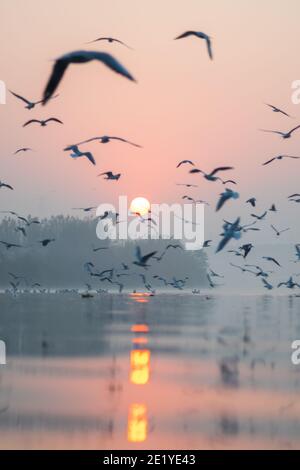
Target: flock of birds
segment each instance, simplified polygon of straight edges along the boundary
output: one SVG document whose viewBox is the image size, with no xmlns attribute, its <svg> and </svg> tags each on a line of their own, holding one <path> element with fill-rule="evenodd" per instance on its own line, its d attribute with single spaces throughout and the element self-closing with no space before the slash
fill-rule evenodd
<svg viewBox="0 0 300 470">
<path fill-rule="evenodd" d="M 65 54 L 56 59 L 41 100 L 31 101 L 12 91 L 13 96 L 24 103 L 27 110 L 31 110 L 40 105 L 45 105 L 51 100 L 56 99 L 59 95 L 55 94 L 67 70 L 71 64 L 83 64 L 93 61 L 99 61 L 112 71 L 131 81 L 136 82 L 132 74 L 112 55 L 108 53 L 90 50 L 80 50 Z M 144 272 L 133 272 L 128 264 L 122 263 L 120 269 L 112 268 L 99 271 L 91 261 L 84 263 L 84 270 L 91 277 L 118 287 L 119 292 L 123 292 L 124 284 L 119 280 L 127 276 L 139 276 L 145 288 L 151 295 L 155 295 L 155 290 L 145 274 L 150 261 L 159 263 L 170 249 L 183 249 L 182 243 L 170 243 L 160 255 L 155 251 L 146 254 L 142 254 L 140 245 L 136 247 L 135 258 L 132 262 L 133 267 L 143 268 Z M 181 160 L 176 167 L 189 167 L 189 174 L 202 176 L 205 180 L 214 183 L 219 183 L 226 186 L 220 195 L 215 208 L 216 212 L 220 211 L 228 201 L 237 199 L 241 196 L 227 185 L 237 185 L 236 180 L 220 178 L 224 173 L 235 169 L 231 166 L 224 166 L 216 168 L 208 172 L 196 167 L 194 162 L 190 160 Z M 261 214 L 251 213 L 252 222 L 242 226 L 240 216 L 233 222 L 225 220 L 222 227 L 221 239 L 217 245 L 216 253 L 222 252 L 231 240 L 239 240 L 243 233 L 250 231 L 255 232 L 261 230 L 259 223 L 267 218 L 269 212 L 277 212 L 276 204 L 272 204 L 270 208 Z M 105 144 L 116 141 L 139 148 L 143 148 L 138 144 L 119 136 L 102 135 L 93 137 L 77 143 L 69 145 L 63 149 L 74 159 L 85 158 L 93 165 L 97 165 L 95 158 L 91 151 L 81 150 L 81 146 L 94 142 Z M 230 261 L 230 266 L 244 273 L 248 273 L 260 279 L 266 289 L 271 290 L 275 287 L 271 282 L 269 277 L 272 272 L 253 264 L 237 264 Z M 189 37 L 194 37 L 205 42 L 209 59 L 213 61 L 213 55 L 211 38 L 203 32 L 195 31 L 187 31 L 173 39 L 178 40 Z M 37 219 L 29 219 L 12 211 L 1 211 L 17 218 L 20 224 L 16 229 L 26 238 L 28 228 L 32 225 L 42 223 Z M 152 278 L 161 282 L 163 286 L 181 290 L 184 289 L 189 278 L 179 279 L 174 277 L 170 280 L 156 273 Z M 231 254 L 245 261 L 251 251 L 255 249 L 254 243 L 246 243 L 234 250 L 227 250 Z M 61 120 L 55 117 L 50 117 L 46 120 L 32 119 L 24 123 L 23 128 L 35 124 L 45 127 L 50 124 L 64 124 Z M 19 290 L 22 282 L 29 286 L 30 282 L 24 277 L 9 272 L 11 287 L 15 293 Z M 290 130 L 285 132 L 274 130 L 260 129 L 264 132 L 274 133 L 288 140 L 300 128 L 298 124 Z M 292 279 L 300 274 L 290 275 L 289 280 L 280 282 L 277 287 L 284 286 L 289 289 L 300 288 L 300 284 Z M 111 43 L 118 43 L 132 50 L 132 48 L 119 39 L 111 37 L 100 37 L 90 42 L 94 43 L 104 41 Z M 299 159 L 299 156 L 287 155 L 277 155 L 262 164 L 266 166 L 284 159 Z M 212 288 L 217 286 L 213 278 L 224 278 L 209 267 L 207 273 L 208 284 Z M 97 176 L 113 181 L 119 181 L 121 173 L 115 174 L 111 171 L 104 171 Z M 278 269 L 282 267 L 278 260 L 273 256 L 262 256 L 263 260 Z M 23 245 L 1 240 L 0 244 L 7 250 L 22 248 Z M 280 229 L 271 223 L 270 227 L 278 238 L 291 227 Z M 36 242 L 39 246 L 46 247 L 57 240 L 50 237 Z M 272 111 L 290 118 L 291 116 L 281 109 L 271 104 L 266 104 Z M 156 224 L 150 212 L 147 217 L 137 214 L 141 221 L 151 224 Z M 209 204 L 202 200 L 196 200 L 187 194 L 181 198 L 194 204 L 198 203 Z M 300 203 L 300 194 L 295 193 L 288 197 L 289 202 Z M 300 262 L 300 243 L 295 245 L 295 263 Z M 30 147 L 23 147 L 16 150 L 15 155 L 33 151 Z M 15 190 L 9 183 L 0 181 L 0 189 Z M 100 218 L 114 217 L 115 223 L 119 223 L 118 214 L 111 214 L 106 212 Z M 252 207 L 256 207 L 257 201 L 254 196 L 244 202 Z M 187 188 L 197 188 L 198 184 L 186 183 L 177 183 L 178 186 L 183 186 Z M 87 290 L 82 296 L 91 297 L 92 286 L 87 282 Z M 93 211 L 95 207 L 77 208 L 87 213 Z M 206 240 L 202 248 L 207 249 L 211 246 L 212 240 Z M 30 287 L 42 290 L 42 286 L 34 282 Z M 93 248 L 94 252 L 109 249 L 105 247 Z M 199 293 L 199 289 L 194 289 L 192 293 Z M 104 292 L 103 288 L 98 292 Z"/>
</svg>

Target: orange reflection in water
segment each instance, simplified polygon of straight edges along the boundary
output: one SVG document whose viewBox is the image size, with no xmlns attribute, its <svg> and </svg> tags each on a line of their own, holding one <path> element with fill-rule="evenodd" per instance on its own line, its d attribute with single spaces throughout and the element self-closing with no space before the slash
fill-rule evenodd
<svg viewBox="0 0 300 470">
<path fill-rule="evenodd" d="M 144 404 L 139 404 L 135 403 L 130 406 L 129 410 L 128 421 L 128 426 L 127 430 L 128 434 L 128 441 L 134 443 L 143 442 L 147 439 L 148 426 L 147 409 Z"/>
<path fill-rule="evenodd" d="M 150 351 L 147 349 L 137 349 L 131 351 L 130 362 L 131 366 L 130 375 L 130 380 L 133 384 L 140 385 L 144 385 L 149 382 L 150 372 Z"/>
<path fill-rule="evenodd" d="M 145 333 L 149 332 L 149 328 L 148 325 L 144 324 L 136 324 L 131 327 L 131 332 L 139 333 L 141 332 Z"/>
</svg>

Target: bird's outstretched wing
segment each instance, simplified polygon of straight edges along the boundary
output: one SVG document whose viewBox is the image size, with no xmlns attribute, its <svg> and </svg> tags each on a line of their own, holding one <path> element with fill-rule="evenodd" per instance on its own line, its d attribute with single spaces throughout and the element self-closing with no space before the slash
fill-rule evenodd
<svg viewBox="0 0 300 470">
<path fill-rule="evenodd" d="M 53 117 L 48 119 L 44 122 L 48 123 L 46 122 L 52 122 L 50 121 L 56 122 L 62 124 L 64 123 L 60 120 L 56 118 Z"/>
<path fill-rule="evenodd" d="M 210 59 L 213 60 L 213 54 L 212 50 L 211 39 L 208 37 L 206 40 L 208 52 Z"/>
<path fill-rule="evenodd" d="M 58 59 L 55 63 L 53 67 L 52 72 L 49 79 L 43 94 L 43 98 L 42 103 L 44 106 L 49 100 L 52 96 L 59 84 L 62 79 L 65 72 L 69 64 L 69 61 L 64 59 Z"/>
<path fill-rule="evenodd" d="M 147 261 L 157 253 L 157 251 L 154 251 L 146 255 L 144 255 L 141 259 L 141 260 L 145 265 Z"/>
<path fill-rule="evenodd" d="M 109 139 L 116 140 L 126 143 L 127 143 L 133 146 L 140 148 L 142 148 L 142 146 L 138 144 L 132 142 L 126 139 L 120 137 L 114 136 L 109 136 Z"/>
<path fill-rule="evenodd" d="M 36 119 L 32 119 L 28 121 L 22 126 L 25 127 L 33 123 L 39 123 L 39 124 L 42 122 Z"/>
<path fill-rule="evenodd" d="M 197 36 L 195 31 L 187 31 L 174 38 L 174 40 L 175 40 L 188 37 L 189 36 L 193 36 L 191 35 Z"/>
<path fill-rule="evenodd" d="M 14 91 L 9 90 L 12 95 L 21 100 L 27 104 L 31 104 L 31 102 L 25 98 L 20 95 L 13 92 Z"/>
<path fill-rule="evenodd" d="M 235 168 L 231 167 L 228 167 L 228 166 L 226 167 L 219 167 L 215 169 L 211 172 L 211 176 L 214 176 L 217 172 L 231 170 Z"/>
<path fill-rule="evenodd" d="M 269 164 L 275 160 L 276 160 L 276 157 L 273 157 L 273 158 L 267 161 L 262 164 L 264 166 Z"/>
</svg>

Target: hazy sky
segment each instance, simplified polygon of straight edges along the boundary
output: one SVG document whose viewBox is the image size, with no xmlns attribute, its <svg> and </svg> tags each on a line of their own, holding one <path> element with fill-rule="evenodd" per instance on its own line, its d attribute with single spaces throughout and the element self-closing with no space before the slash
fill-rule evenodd
<svg viewBox="0 0 300 470">
<path fill-rule="evenodd" d="M 8 209 L 39 216 L 70 212 L 72 207 L 95 205 L 105 202 L 115 202 L 118 195 L 144 196 L 154 203 L 179 201 L 184 193 L 210 201 L 214 207 L 207 210 L 206 236 L 210 237 L 219 234 L 222 217 L 232 219 L 242 214 L 242 222 L 248 222 L 251 209 L 242 203 L 254 194 L 259 202 L 255 213 L 261 213 L 275 201 L 281 213 L 270 215 L 269 221 L 282 228 L 292 223 L 294 229 L 285 235 L 284 241 L 296 241 L 299 231 L 299 205 L 285 202 L 288 195 L 300 191 L 299 161 L 283 161 L 264 168 L 260 164 L 278 153 L 300 154 L 300 132 L 285 142 L 277 135 L 261 133 L 258 128 L 288 130 L 300 122 L 300 107 L 291 103 L 291 82 L 300 78 L 299 31 L 300 4 L 298 0 L 226 0 L 147 0 L 52 0 L 51 4 L 35 0 L 2 0 L 0 6 L 2 22 L 0 34 L 1 79 L 5 81 L 8 88 L 33 100 L 40 98 L 52 66 L 52 60 L 63 53 L 86 48 L 109 51 L 126 66 L 138 81 L 137 85 L 113 73 L 98 63 L 70 67 L 59 87 L 60 97 L 46 105 L 27 112 L 21 102 L 8 95 L 7 106 L 0 106 L 1 136 L 1 179 L 13 185 L 16 191 L 0 190 L 0 210 Z M 239 182 L 240 201 L 231 201 L 217 217 L 213 213 L 217 196 L 225 188 L 221 185 L 207 182 L 197 175 L 188 175 L 188 168 L 175 169 L 177 162 L 184 158 L 192 159 L 200 169 L 209 170 L 219 165 L 229 164 L 235 167 L 234 171 L 225 175 Z M 94 142 L 84 148 L 93 152 L 97 161 L 96 169 L 85 159 L 72 160 L 62 149 L 67 145 L 101 134 L 119 135 L 143 145 L 143 150 L 118 143 L 103 145 Z M 202 30 L 211 35 L 215 60 L 209 61 L 204 42 L 191 38 L 173 42 L 174 37 L 188 29 Z M 35 125 L 22 129 L 22 123 L 31 118 L 46 118 L 55 116 L 63 120 L 64 126 L 54 124 L 44 128 Z M 131 50 L 117 44 L 97 43 L 89 46 L 84 43 L 105 35 L 118 37 L 135 49 Z M 103 181 L 95 175 L 106 170 L 123 173 L 119 183 Z M 284 109 L 296 118 L 292 119 L 271 112 L 263 103 L 270 102 Z M 199 182 L 200 188 L 196 190 L 177 187 L 176 182 Z M 36 152 L 13 156 L 15 149 L 25 146 L 33 147 Z M 266 224 L 266 231 L 257 237 L 265 242 L 272 233 Z"/>
</svg>

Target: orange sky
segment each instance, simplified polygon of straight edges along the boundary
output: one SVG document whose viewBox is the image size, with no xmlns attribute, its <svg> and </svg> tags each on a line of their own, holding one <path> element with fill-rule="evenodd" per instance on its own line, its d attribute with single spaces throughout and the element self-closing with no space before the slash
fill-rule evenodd
<svg viewBox="0 0 300 470">
<path fill-rule="evenodd" d="M 259 128 L 287 130 L 300 122 L 300 108 L 291 103 L 291 82 L 299 78 L 300 59 L 298 52 L 300 3 L 296 0 L 288 0 L 285 10 L 282 0 L 249 1 L 225 0 L 154 0 L 148 2 L 137 0 L 87 0 L 83 1 L 55 0 L 47 7 L 38 0 L 1 0 L 0 13 L 3 22 L 0 33 L 1 79 L 14 91 L 32 99 L 39 99 L 52 66 L 51 60 L 66 52 L 86 48 L 109 51 L 126 66 L 139 82 L 134 84 L 113 73 L 98 63 L 70 67 L 59 88 L 60 97 L 47 105 L 28 112 L 16 98 L 8 96 L 7 106 L 0 106 L 1 144 L 1 179 L 10 183 L 17 189 L 13 192 L 1 190 L 0 210 L 9 209 L 40 216 L 64 212 L 71 212 L 71 208 L 114 201 L 120 193 L 129 197 L 144 196 L 154 203 L 179 201 L 186 189 L 175 186 L 176 182 L 200 182 L 200 190 L 189 190 L 192 196 L 209 200 L 214 203 L 223 186 L 205 182 L 197 175 L 188 175 L 186 167 L 176 170 L 177 161 L 189 157 L 201 168 L 208 171 L 217 165 L 229 164 L 237 168 L 229 175 L 240 182 L 241 201 L 255 195 L 262 201 L 256 212 L 262 213 L 270 204 L 300 190 L 298 161 L 280 162 L 269 168 L 261 168 L 260 163 L 281 152 L 299 155 L 299 134 L 288 141 L 282 141 L 278 136 L 260 133 Z M 138 149 L 118 143 L 103 145 L 93 143 L 87 146 L 97 160 L 96 169 L 84 159 L 74 161 L 62 150 L 66 145 L 101 134 L 119 135 L 145 146 Z M 192 38 L 174 42 L 173 37 L 188 29 L 203 30 L 212 36 L 215 61 L 209 61 L 203 42 Z M 54 115 L 64 121 L 64 126 L 52 125 L 44 129 L 34 126 L 23 129 L 22 124 L 30 118 L 46 118 Z M 86 46 L 86 42 L 103 35 L 117 36 L 135 49 L 130 50 L 120 45 L 101 43 Z M 292 223 L 298 213 L 295 207 L 284 203 L 279 226 Z M 230 202 L 222 215 L 233 218 L 240 214 L 248 219 L 239 202 Z M 292 120 L 272 113 L 264 105 L 266 101 L 282 107 L 297 118 Z M 124 174 L 119 182 L 107 182 L 95 177 L 99 172 L 108 170 Z M 33 146 L 35 153 L 12 156 L 17 147 Z M 219 217 L 209 223 L 208 232 L 221 224 Z"/>
</svg>

